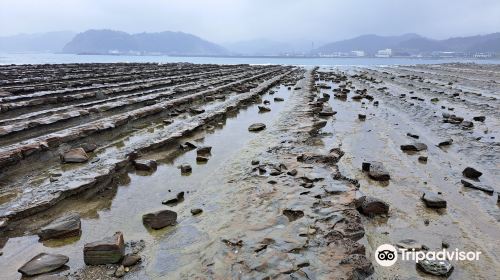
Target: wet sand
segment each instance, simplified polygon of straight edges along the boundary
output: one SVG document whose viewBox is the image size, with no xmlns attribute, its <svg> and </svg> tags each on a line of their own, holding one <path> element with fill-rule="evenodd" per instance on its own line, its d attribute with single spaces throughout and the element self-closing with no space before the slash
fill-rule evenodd
<svg viewBox="0 0 500 280">
<path fill-rule="evenodd" d="M 0 87 L 0 162 L 1 270 L 7 279 L 20 279 L 17 269 L 39 252 L 64 254 L 70 258 L 67 267 L 52 274 L 71 279 L 113 279 L 118 265 L 86 266 L 83 261 L 83 245 L 123 231 L 128 253 L 134 251 L 143 259 L 125 274 L 126 279 L 347 279 L 431 279 L 436 278 L 418 270 L 412 262 L 399 262 L 389 269 L 377 266 L 372 254 L 378 245 L 411 238 L 434 250 L 441 249 L 442 242 L 449 243 L 449 249 L 480 250 L 483 257 L 477 262 L 452 262 L 454 270 L 449 279 L 493 279 L 499 272 L 498 247 L 500 211 L 497 204 L 500 154 L 498 145 L 500 72 L 499 66 L 454 64 L 360 68 L 356 67 L 305 69 L 294 67 L 237 65 L 231 66 L 177 64 L 76 64 L 55 66 L 3 66 Z M 36 233 L 39 228 L 71 211 L 82 216 L 81 237 L 40 242 Z M 158 230 L 144 227 L 141 219 L 143 214 L 164 209 L 176 211 L 177 224 Z M 356 208 L 362 194 L 381 199 L 390 205 L 389 214 L 363 216 Z M 469 165 L 483 172 L 479 182 L 494 188 L 493 194 L 461 186 L 462 170 Z M 60 163 L 59 155 L 70 149 L 90 143 L 98 148 L 89 153 L 89 161 L 79 164 Z M 363 161 L 381 161 L 392 178 L 385 184 L 372 180 L 360 169 Z M 447 209 L 435 210 L 426 208 L 420 198 L 423 191 L 441 192 L 447 203 Z M 458 115 L 469 121 L 478 116 L 486 116 L 484 122 L 473 120 L 473 127 L 443 122 L 442 112 Z M 428 150 L 409 154 L 401 151 L 400 146 L 414 141 L 407 132 L 419 135 L 418 141 L 427 144 Z M 196 149 L 185 144 L 213 147 L 206 163 L 196 161 Z M 154 160 L 159 166 L 153 171 L 134 170 L 133 160 Z M 176 205 L 162 205 L 163 200 L 173 197 L 184 191 L 184 199 Z M 254 123 L 265 123 L 266 129 L 251 133 L 247 128 Z M 334 98 L 338 88 L 349 88 L 346 98 Z M 178 166 L 187 163 L 193 168 L 190 173 L 182 174 Z M 437 147 L 438 142 L 450 138 L 454 141 L 449 147 Z M 337 113 L 332 116 L 317 109 L 329 106 Z M 355 101 L 356 90 L 364 90 L 365 97 Z M 259 112 L 258 106 L 268 106 L 270 112 Z M 201 214 L 191 215 L 194 208 L 203 209 Z M 428 156 L 426 164 L 418 160 L 418 156 Z M 357 114 L 366 114 L 366 120 L 360 120 Z"/>
</svg>

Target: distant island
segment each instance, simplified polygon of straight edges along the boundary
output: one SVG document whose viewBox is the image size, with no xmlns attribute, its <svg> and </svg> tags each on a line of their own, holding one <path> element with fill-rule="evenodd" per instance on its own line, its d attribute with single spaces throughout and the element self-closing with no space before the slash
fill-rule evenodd
<svg viewBox="0 0 500 280">
<path fill-rule="evenodd" d="M 0 37 L 0 52 L 44 52 L 78 54 L 120 55 L 159 55 L 182 56 L 266 56 L 289 57 L 417 57 L 446 58 L 453 57 L 476 58 L 500 58 L 500 33 L 463 37 L 456 37 L 443 40 L 434 40 L 413 33 L 396 36 L 363 35 L 351 39 L 327 43 L 314 49 L 312 42 L 301 41 L 297 42 L 282 42 L 264 39 L 226 43 L 222 45 L 209 41 L 188 33 L 167 31 L 154 33 L 144 33 L 130 34 L 125 32 L 104 29 L 100 30 L 90 30 L 77 34 L 69 31 L 53 32 L 37 34 L 23 34 L 5 37 Z"/>
</svg>

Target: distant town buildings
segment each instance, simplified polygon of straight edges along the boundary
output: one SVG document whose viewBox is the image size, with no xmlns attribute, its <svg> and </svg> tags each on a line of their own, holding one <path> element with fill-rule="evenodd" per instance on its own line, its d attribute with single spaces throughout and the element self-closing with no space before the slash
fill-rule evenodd
<svg viewBox="0 0 500 280">
<path fill-rule="evenodd" d="M 392 49 L 384 49 L 382 50 L 378 50 L 376 54 L 374 55 L 377 57 L 382 57 L 386 58 L 387 57 L 391 57 L 392 55 Z"/>
</svg>

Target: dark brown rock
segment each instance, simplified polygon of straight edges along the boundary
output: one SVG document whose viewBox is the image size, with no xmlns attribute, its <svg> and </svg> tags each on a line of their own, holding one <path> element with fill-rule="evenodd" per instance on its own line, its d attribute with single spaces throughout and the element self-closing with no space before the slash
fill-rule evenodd
<svg viewBox="0 0 500 280">
<path fill-rule="evenodd" d="M 124 267 L 128 267 L 132 266 L 136 264 L 140 261 L 141 261 L 141 257 L 139 255 L 135 254 L 127 254 L 123 259 L 122 264 Z"/>
<path fill-rule="evenodd" d="M 157 165 L 156 161 L 152 160 L 135 160 L 134 159 L 133 164 L 136 170 L 145 171 L 153 171 L 157 169 Z"/>
<path fill-rule="evenodd" d="M 58 269 L 65 265 L 69 260 L 67 256 L 56 254 L 40 253 L 34 257 L 25 264 L 17 270 L 21 273 L 26 276 L 33 276 L 41 274 L 50 272 Z"/>
<path fill-rule="evenodd" d="M 249 131 L 254 132 L 261 131 L 265 129 L 266 127 L 266 125 L 262 123 L 257 123 L 250 125 L 248 129 Z"/>
<path fill-rule="evenodd" d="M 361 213 L 362 213 L 366 215 L 372 215 L 387 214 L 389 210 L 389 205 L 385 202 L 379 199 L 373 197 L 367 196 L 366 197 L 360 198 L 358 202 L 360 205 L 359 209 Z"/>
<path fill-rule="evenodd" d="M 63 162 L 68 163 L 82 163 L 88 161 L 89 157 L 88 156 L 83 148 L 76 148 L 68 151 L 63 154 L 62 158 Z"/>
<path fill-rule="evenodd" d="M 84 260 L 85 264 L 90 265 L 112 264 L 120 262 L 124 256 L 125 248 L 123 236 L 122 232 L 117 232 L 111 237 L 106 238 L 102 240 L 90 243 L 84 244 Z"/>
<path fill-rule="evenodd" d="M 143 215 L 143 223 L 153 229 L 159 229 L 163 228 L 167 226 L 174 225 L 176 224 L 177 214 L 176 212 L 168 210 L 161 210 L 156 212 L 150 213 Z"/>
<path fill-rule="evenodd" d="M 462 173 L 463 175 L 464 176 L 471 179 L 475 179 L 479 178 L 482 174 L 483 173 L 471 167 L 466 167 L 463 171 Z"/>
<path fill-rule="evenodd" d="M 423 143 L 417 142 L 417 143 L 402 145 L 400 147 L 402 151 L 418 151 L 427 150 L 427 145 Z"/>
<path fill-rule="evenodd" d="M 80 215 L 76 213 L 72 213 L 55 220 L 48 225 L 44 227 L 39 231 L 38 235 L 41 240 L 46 240 L 51 239 L 72 237 L 81 235 L 81 224 Z"/>
</svg>

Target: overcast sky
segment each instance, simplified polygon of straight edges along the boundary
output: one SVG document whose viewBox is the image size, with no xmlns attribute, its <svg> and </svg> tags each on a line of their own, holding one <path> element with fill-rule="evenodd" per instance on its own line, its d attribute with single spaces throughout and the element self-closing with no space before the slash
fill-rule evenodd
<svg viewBox="0 0 500 280">
<path fill-rule="evenodd" d="M 135 0 L 0 0 L 0 35 L 11 35 L 19 33 L 32 33 L 63 30 L 70 30 L 79 32 L 89 29 L 113 29 L 134 33 L 170 30 L 188 32 L 219 43 L 260 38 L 266 38 L 283 41 L 302 40 L 311 40 L 330 41 L 348 38 L 369 33 L 392 35 L 414 32 L 429 37 L 439 39 L 448 37 L 500 32 L 500 0 Z"/>
</svg>

